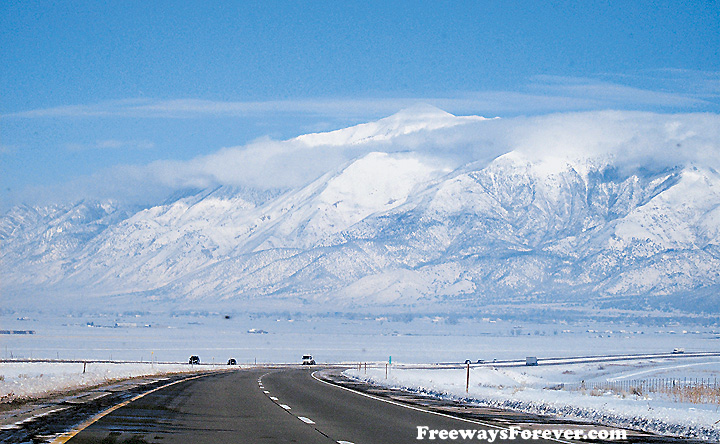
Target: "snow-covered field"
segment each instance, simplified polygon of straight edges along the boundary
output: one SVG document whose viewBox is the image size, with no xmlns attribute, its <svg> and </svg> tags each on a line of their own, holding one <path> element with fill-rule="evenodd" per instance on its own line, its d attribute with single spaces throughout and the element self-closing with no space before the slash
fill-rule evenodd
<svg viewBox="0 0 720 444">
<path fill-rule="evenodd" d="M 303 354 L 312 354 L 319 363 L 394 362 L 389 379 L 385 381 L 384 368 L 367 370 L 374 381 L 441 393 L 446 396 L 465 397 L 465 370 L 419 370 L 395 365 L 450 363 L 521 359 L 532 355 L 541 359 L 572 356 L 668 353 L 679 347 L 689 352 L 720 351 L 720 326 L 706 322 L 684 323 L 656 317 L 629 322 L 568 319 L 525 322 L 510 318 L 489 317 L 407 316 L 314 316 L 288 313 L 270 314 L 191 312 L 161 313 L 75 313 L 62 317 L 48 314 L 0 312 L 0 324 L 7 333 L 0 336 L 0 396 L 39 396 L 52 392 L 102 383 L 109 379 L 187 370 L 188 356 L 197 354 L 203 363 L 223 364 L 233 357 L 240 365 L 270 363 L 299 363 Z M 655 378 L 720 378 L 720 358 L 705 357 L 674 361 L 658 360 L 505 368 L 479 367 L 472 369 L 470 396 L 482 402 L 504 407 L 587 419 L 686 436 L 700 436 L 720 440 L 720 410 L 717 404 L 679 404 L 666 394 L 654 392 L 638 394 L 577 389 L 581 382 L 590 383 Z M 82 364 L 16 363 L 17 359 L 153 361 L 157 364 L 89 364 L 82 375 Z M 566 390 L 545 389 L 565 383 Z M 156 362 L 177 362 L 161 365 Z"/>
<path fill-rule="evenodd" d="M 535 413 L 577 418 L 619 427 L 627 427 L 665 434 L 708 439 L 714 441 L 720 440 L 720 406 L 717 402 L 699 403 L 677 402 L 671 394 L 660 391 L 634 394 L 629 390 L 591 390 L 582 388 L 583 380 L 587 387 L 593 383 L 643 379 L 672 378 L 682 381 L 698 380 L 713 381 L 720 378 L 720 357 L 698 357 L 700 358 L 648 359 L 629 361 L 583 363 L 529 367 L 496 367 L 491 364 L 471 367 L 469 389 L 466 394 L 466 369 L 421 369 L 392 365 L 386 379 L 385 367 L 347 370 L 346 374 L 382 385 L 435 394 L 444 397 L 468 399 L 477 403 Z M 566 384 L 565 389 L 559 389 L 560 384 Z"/>
<path fill-rule="evenodd" d="M 197 371 L 198 367 L 193 368 L 186 364 L 138 363 L 98 363 L 90 362 L 85 365 L 81 362 L 73 363 L 43 362 L 1 362 L 0 367 L 0 402 L 10 402 L 15 400 L 30 399 L 96 386 L 117 380 L 135 377 L 172 373 Z"/>
<path fill-rule="evenodd" d="M 522 359 L 526 356 L 553 357 L 656 352 L 669 352 L 677 346 L 692 351 L 720 351 L 720 327 L 716 325 L 681 325 L 676 322 L 652 320 L 631 323 L 552 320 L 542 323 L 530 323 L 511 319 L 430 317 L 424 316 L 394 318 L 385 316 L 325 317 L 284 314 L 265 315 L 230 313 L 126 314 L 78 313 L 62 317 L 35 313 L 0 313 L 0 329 L 31 331 L 35 334 L 0 334 L 0 359 L 120 360 L 134 361 L 187 362 L 189 355 L 198 355 L 204 363 L 224 363 L 232 357 L 240 364 L 263 363 L 299 363 L 303 354 L 313 354 L 318 362 L 386 362 L 390 356 L 394 362 L 415 363 L 461 362 L 467 360 Z"/>
</svg>

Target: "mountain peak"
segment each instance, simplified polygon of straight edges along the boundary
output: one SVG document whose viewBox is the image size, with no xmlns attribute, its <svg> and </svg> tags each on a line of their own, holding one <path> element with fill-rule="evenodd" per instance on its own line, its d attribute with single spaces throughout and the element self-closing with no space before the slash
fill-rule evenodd
<svg viewBox="0 0 720 444">
<path fill-rule="evenodd" d="M 308 146 L 331 145 L 329 146 L 357 145 L 372 142 L 387 141 L 397 137 L 425 130 L 433 130 L 452 127 L 474 121 L 487 120 L 483 117 L 477 116 L 455 116 L 431 105 L 425 104 L 418 104 L 376 121 L 324 133 L 313 133 L 297 137 L 296 140 Z"/>
<path fill-rule="evenodd" d="M 422 119 L 445 118 L 455 118 L 456 116 L 432 105 L 425 103 L 419 103 L 406 108 L 405 108 L 390 116 L 381 120 L 411 120 Z"/>
</svg>

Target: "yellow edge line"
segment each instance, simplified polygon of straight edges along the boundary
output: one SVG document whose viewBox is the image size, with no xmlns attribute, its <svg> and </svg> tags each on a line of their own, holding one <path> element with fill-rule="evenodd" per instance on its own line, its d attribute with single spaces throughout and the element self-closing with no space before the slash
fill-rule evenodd
<svg viewBox="0 0 720 444">
<path fill-rule="evenodd" d="M 200 375 L 178 380 L 140 394 L 128 400 L 126 400 L 107 409 L 97 414 L 93 417 L 71 430 L 55 438 L 50 444 L 64 444 L 85 429 L 105 416 L 122 407 L 149 394 L 168 387 L 178 383 L 210 375 L 208 374 L 204 374 Z"/>
</svg>

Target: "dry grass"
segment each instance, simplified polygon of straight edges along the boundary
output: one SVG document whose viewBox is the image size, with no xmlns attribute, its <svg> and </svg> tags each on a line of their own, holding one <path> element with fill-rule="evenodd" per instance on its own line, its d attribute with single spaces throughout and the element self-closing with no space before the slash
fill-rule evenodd
<svg viewBox="0 0 720 444">
<path fill-rule="evenodd" d="M 659 390 L 659 393 L 663 393 L 668 395 L 676 402 L 683 402 L 697 404 L 716 404 L 720 405 L 720 387 L 706 386 L 702 385 L 698 386 L 687 386 L 677 385 L 677 386 Z"/>
<path fill-rule="evenodd" d="M 639 384 L 602 384 L 599 386 L 592 386 L 588 387 L 581 385 L 576 389 L 591 396 L 599 396 L 609 392 L 624 398 L 628 396 L 645 396 L 660 395 L 673 402 L 699 404 L 715 404 L 720 406 L 720 386 L 713 384 L 660 384 L 656 385 L 637 383 Z"/>
</svg>

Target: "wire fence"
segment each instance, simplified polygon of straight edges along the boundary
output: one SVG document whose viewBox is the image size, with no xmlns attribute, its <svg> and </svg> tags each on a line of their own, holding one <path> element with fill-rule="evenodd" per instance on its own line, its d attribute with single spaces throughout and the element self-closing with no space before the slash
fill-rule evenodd
<svg viewBox="0 0 720 444">
<path fill-rule="evenodd" d="M 676 402 L 684 402 L 702 404 L 720 404 L 720 387 L 717 377 L 711 378 L 656 378 L 638 379 L 615 381 L 582 382 L 570 384 L 562 384 L 559 388 L 565 390 L 576 390 L 588 392 L 592 395 L 600 395 L 608 392 L 625 395 L 629 394 L 641 396 L 655 394 L 661 394 Z"/>
</svg>

